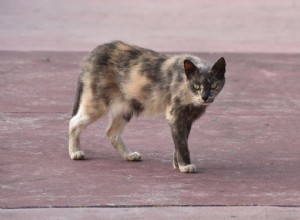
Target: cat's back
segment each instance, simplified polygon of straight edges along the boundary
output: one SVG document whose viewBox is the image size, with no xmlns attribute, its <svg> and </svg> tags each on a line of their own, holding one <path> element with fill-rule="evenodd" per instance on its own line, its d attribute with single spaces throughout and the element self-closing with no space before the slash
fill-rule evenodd
<svg viewBox="0 0 300 220">
<path fill-rule="evenodd" d="M 115 41 L 100 45 L 93 50 L 84 58 L 82 62 L 82 66 L 86 66 L 93 67 L 98 69 L 109 68 L 113 68 L 119 71 L 125 71 L 140 63 L 144 63 L 145 70 L 147 68 L 147 64 L 149 68 L 149 63 L 162 63 L 166 58 L 165 56 L 159 53 L 152 50 L 125 43 L 121 41 Z"/>
</svg>

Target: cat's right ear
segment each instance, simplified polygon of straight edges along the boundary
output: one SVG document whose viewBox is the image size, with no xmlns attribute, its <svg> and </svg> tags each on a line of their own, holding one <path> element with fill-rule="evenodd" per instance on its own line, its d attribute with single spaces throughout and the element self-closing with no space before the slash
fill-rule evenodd
<svg viewBox="0 0 300 220">
<path fill-rule="evenodd" d="M 197 69 L 197 68 L 191 61 L 186 59 L 185 61 L 184 59 L 184 67 L 186 75 L 189 80 L 193 77 L 192 76 Z"/>
</svg>

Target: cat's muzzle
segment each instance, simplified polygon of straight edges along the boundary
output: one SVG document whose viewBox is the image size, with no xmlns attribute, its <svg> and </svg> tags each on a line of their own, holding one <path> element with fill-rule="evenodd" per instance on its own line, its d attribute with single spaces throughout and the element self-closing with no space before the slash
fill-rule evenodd
<svg viewBox="0 0 300 220">
<path fill-rule="evenodd" d="M 202 99 L 205 105 L 206 104 L 207 105 L 213 102 L 215 100 L 212 98 L 207 98 L 206 100 L 202 98 Z"/>
</svg>

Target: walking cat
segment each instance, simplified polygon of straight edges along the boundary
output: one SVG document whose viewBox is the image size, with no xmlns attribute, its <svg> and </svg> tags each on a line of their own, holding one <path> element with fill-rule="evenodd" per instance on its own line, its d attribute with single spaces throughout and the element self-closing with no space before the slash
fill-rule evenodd
<svg viewBox="0 0 300 220">
<path fill-rule="evenodd" d="M 203 115 L 208 105 L 213 102 L 222 89 L 225 83 L 225 61 L 223 57 L 212 65 L 197 57 L 190 55 L 167 56 L 150 50 L 124 43 L 119 40 L 96 47 L 81 63 L 81 73 L 79 77 L 76 98 L 69 126 L 69 154 L 72 159 L 77 160 L 84 159 L 84 152 L 80 150 L 80 134 L 85 127 L 100 118 L 105 112 L 110 111 L 110 123 L 105 133 L 110 139 L 112 144 L 124 159 L 130 161 L 136 161 L 141 160 L 141 155 L 137 152 L 132 152 L 123 141 L 121 135 L 125 126 L 134 115 L 138 115 L 143 112 L 147 114 L 157 114 L 164 113 L 170 126 L 175 148 L 173 163 L 174 168 L 178 169 L 182 172 L 196 172 L 196 168 L 191 162 L 188 147 L 188 139 L 193 122 Z"/>
</svg>

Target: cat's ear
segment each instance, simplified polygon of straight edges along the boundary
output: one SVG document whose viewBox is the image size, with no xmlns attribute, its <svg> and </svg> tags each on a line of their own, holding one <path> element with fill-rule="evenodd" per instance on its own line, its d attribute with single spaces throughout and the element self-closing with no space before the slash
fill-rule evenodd
<svg viewBox="0 0 300 220">
<path fill-rule="evenodd" d="M 225 60 L 222 56 L 212 67 L 212 70 L 211 70 L 214 75 L 217 79 L 222 80 L 225 78 L 226 64 Z"/>
<path fill-rule="evenodd" d="M 184 59 L 184 68 L 186 75 L 188 79 L 191 79 L 192 76 L 197 69 L 197 68 L 191 61 L 186 59 L 185 61 Z"/>
</svg>

